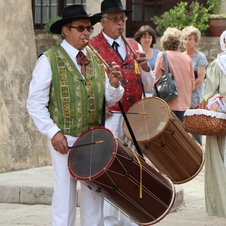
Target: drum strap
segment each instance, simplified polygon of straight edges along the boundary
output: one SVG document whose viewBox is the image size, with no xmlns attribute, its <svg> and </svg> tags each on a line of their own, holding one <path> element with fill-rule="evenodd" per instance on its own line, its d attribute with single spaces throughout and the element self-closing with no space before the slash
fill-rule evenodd
<svg viewBox="0 0 226 226">
<path fill-rule="evenodd" d="M 143 83 L 142 82 L 142 87 L 143 97 L 146 98 L 146 95 L 144 89 Z"/>
<path fill-rule="evenodd" d="M 101 126 L 105 127 L 105 109 L 106 105 L 105 96 L 103 99 L 103 104 L 102 113 Z"/>
<path fill-rule="evenodd" d="M 134 134 L 131 127 L 127 117 L 120 101 L 118 101 L 118 104 L 119 106 L 125 121 L 131 136 L 134 144 L 139 155 L 144 159 L 143 155 L 138 144 Z"/>
</svg>

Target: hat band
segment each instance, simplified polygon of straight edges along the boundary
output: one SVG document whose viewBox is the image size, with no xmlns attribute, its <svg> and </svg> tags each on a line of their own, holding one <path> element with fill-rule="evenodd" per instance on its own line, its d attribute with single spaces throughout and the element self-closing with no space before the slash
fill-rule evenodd
<svg viewBox="0 0 226 226">
<path fill-rule="evenodd" d="M 111 7 L 113 8 L 109 8 L 103 12 L 101 13 L 110 12 L 115 12 L 124 11 L 126 10 L 122 8 L 124 7 L 119 7 L 115 8 L 117 7 Z"/>
</svg>

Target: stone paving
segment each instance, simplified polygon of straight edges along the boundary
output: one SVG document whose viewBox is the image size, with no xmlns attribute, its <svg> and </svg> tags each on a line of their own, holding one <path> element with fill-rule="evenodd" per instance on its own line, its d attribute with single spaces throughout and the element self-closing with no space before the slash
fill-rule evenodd
<svg viewBox="0 0 226 226">
<path fill-rule="evenodd" d="M 51 206 L 48 204 L 34 204 L 36 201 L 44 202 L 44 197 L 48 197 L 51 193 L 52 189 L 52 177 L 51 166 L 39 168 L 0 174 L 0 225 L 9 226 L 41 226 L 50 225 L 50 210 Z M 184 203 L 181 208 L 165 216 L 165 218 L 155 225 L 162 226 L 189 226 L 193 225 L 198 226 L 226 226 L 226 218 L 209 217 L 205 212 L 204 189 L 204 168 L 195 178 L 182 185 L 184 192 Z M 32 197 L 40 193 L 37 184 L 42 184 L 42 199 L 37 197 L 35 202 Z M 77 209 L 77 221 L 76 226 L 80 226 L 79 217 L 79 206 Z M 25 201 L 34 205 L 20 203 L 20 201 Z M 19 198 L 27 195 L 27 199 L 23 198 Z M 46 195 L 44 191 L 48 191 Z M 2 203 L 7 202 L 9 203 Z"/>
<path fill-rule="evenodd" d="M 44 167 L 5 173 L 0 173 L 0 225 L 9 226 L 42 226 L 51 225 L 50 221 L 51 199 L 53 188 L 52 166 L 48 166 Z M 177 200 L 178 203 L 173 207 L 171 212 L 167 215 L 159 222 L 154 225 L 161 226 L 189 226 L 193 225 L 198 226 L 226 226 L 226 219 L 213 216 L 208 216 L 205 210 L 204 187 L 204 166 L 200 173 L 193 179 L 181 185 L 176 185 L 176 189 L 179 197 Z M 80 208 L 77 206 L 77 213 L 76 226 L 80 226 Z M 78 196 L 77 205 L 79 206 L 80 187 L 78 183 Z M 205 145 L 205 137 L 203 137 L 203 142 Z"/>
</svg>

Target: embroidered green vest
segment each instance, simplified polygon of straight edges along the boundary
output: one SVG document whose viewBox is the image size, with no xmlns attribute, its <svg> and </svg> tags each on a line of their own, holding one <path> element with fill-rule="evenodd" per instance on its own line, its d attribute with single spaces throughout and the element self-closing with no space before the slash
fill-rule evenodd
<svg viewBox="0 0 226 226">
<path fill-rule="evenodd" d="M 86 79 L 84 79 L 65 50 L 59 45 L 48 50 L 44 53 L 50 61 L 52 72 L 52 81 L 50 91 L 50 96 L 48 106 L 50 116 L 63 133 L 76 137 L 90 128 L 100 125 L 102 117 L 102 112 L 104 93 L 105 71 L 100 61 L 87 47 L 87 57 L 90 62 L 86 68 Z"/>
</svg>

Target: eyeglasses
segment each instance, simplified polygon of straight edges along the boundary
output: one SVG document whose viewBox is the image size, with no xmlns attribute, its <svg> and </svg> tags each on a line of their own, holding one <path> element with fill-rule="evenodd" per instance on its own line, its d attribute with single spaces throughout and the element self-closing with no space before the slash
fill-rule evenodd
<svg viewBox="0 0 226 226">
<path fill-rule="evenodd" d="M 91 26 L 90 25 L 85 27 L 86 26 L 81 25 L 77 26 L 72 26 L 72 25 L 69 27 L 74 28 L 79 32 L 83 32 L 86 28 L 87 30 L 87 31 L 91 33 L 92 32 L 94 28 Z"/>
<path fill-rule="evenodd" d="M 128 18 L 123 16 L 121 17 L 116 17 L 112 18 L 106 17 L 102 17 L 110 20 L 114 23 L 118 23 L 121 19 L 122 22 L 125 22 Z"/>
</svg>

